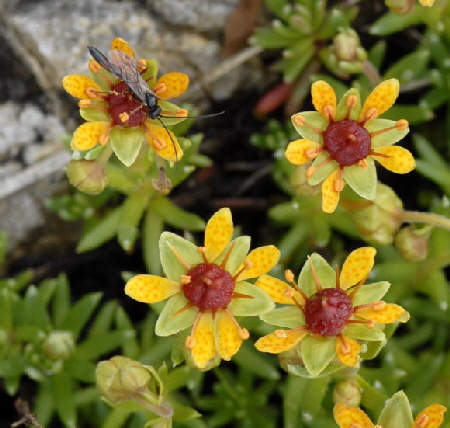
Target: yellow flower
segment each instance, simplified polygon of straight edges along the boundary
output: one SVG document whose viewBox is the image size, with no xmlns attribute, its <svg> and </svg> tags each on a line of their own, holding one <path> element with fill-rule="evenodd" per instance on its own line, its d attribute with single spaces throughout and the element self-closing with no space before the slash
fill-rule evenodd
<svg viewBox="0 0 450 428">
<path fill-rule="evenodd" d="M 419 0 L 419 3 L 424 6 L 429 7 L 433 6 L 433 5 L 435 1 L 436 0 Z"/>
<path fill-rule="evenodd" d="M 389 324 L 397 321 L 406 322 L 410 316 L 402 307 L 379 300 L 387 291 L 390 285 L 386 281 L 363 285 L 373 267 L 376 250 L 371 247 L 362 247 L 352 252 L 347 258 L 339 276 L 319 254 L 312 254 L 308 259 L 299 276 L 297 286 L 292 272 L 286 271 L 287 283 L 268 275 L 262 275 L 255 284 L 265 291 L 276 303 L 292 305 L 291 307 L 278 308 L 261 316 L 262 320 L 270 324 L 291 328 L 287 330 L 277 330 L 273 333 L 259 339 L 255 345 L 259 351 L 278 354 L 290 350 L 297 352 L 295 358 L 301 361 L 309 375 L 317 376 L 331 364 L 337 355 L 341 364 L 352 367 L 358 366 L 361 349 L 361 341 L 377 341 L 384 344 L 385 336 L 377 324 Z M 293 284 L 293 289 L 288 283 Z"/>
<path fill-rule="evenodd" d="M 358 407 L 353 407 L 347 406 L 342 403 L 337 403 L 334 409 L 334 417 L 340 428 L 388 428 L 385 423 L 374 425 L 365 412 Z M 408 423 L 400 425 L 398 419 L 395 423 L 395 427 L 401 427 L 405 428 L 409 426 L 412 428 L 439 428 L 443 422 L 446 409 L 445 407 L 439 404 L 432 404 L 419 413 L 412 424 Z M 398 407 L 392 410 L 398 414 L 402 413 Z M 389 418 L 392 422 L 393 417 Z"/>
<path fill-rule="evenodd" d="M 235 316 L 249 316 L 258 315 L 273 308 L 274 302 L 259 288 L 245 280 L 254 278 L 271 270 L 279 260 L 279 250 L 273 246 L 260 247 L 248 253 L 251 239 L 245 235 L 232 240 L 233 228 L 231 213 L 228 208 L 223 208 L 214 214 L 206 226 L 204 247 L 197 247 L 190 242 L 174 234 L 165 232 L 161 235 L 160 244 L 161 262 L 167 278 L 144 274 L 138 275 L 129 280 L 125 287 L 125 293 L 137 301 L 148 303 L 155 303 L 169 298 L 156 324 L 156 334 L 163 336 L 173 335 L 191 326 L 191 330 L 184 343 L 185 353 L 196 368 L 207 370 L 219 364 L 220 359 L 229 360 L 235 355 L 244 340 L 249 337 L 248 330 L 240 327 Z"/>
<path fill-rule="evenodd" d="M 161 110 L 161 114 L 152 119 L 148 107 L 139 97 L 135 95 L 127 84 L 116 75 L 106 70 L 96 60 L 91 60 L 89 66 L 92 78 L 82 75 L 70 75 L 63 78 L 63 86 L 68 93 L 79 99 L 80 114 L 87 122 L 78 127 L 73 136 L 71 146 L 73 150 L 84 151 L 99 145 L 111 144 L 114 151 L 121 161 L 128 166 L 134 162 L 144 139 L 160 157 L 170 161 L 176 161 L 181 159 L 183 152 L 174 134 L 165 127 L 180 122 L 187 117 L 186 109 L 181 109 L 167 101 L 182 94 L 187 90 L 189 79 L 185 73 L 166 73 L 156 81 L 157 63 L 153 60 L 135 60 L 133 51 L 125 40 L 117 38 L 112 41 L 111 49 L 122 51 L 131 62 L 131 71 L 139 71 L 150 91 L 153 91 L 157 99 L 157 111 Z"/>
<path fill-rule="evenodd" d="M 292 116 L 292 121 L 298 133 L 305 138 L 291 142 L 288 146 L 285 155 L 290 162 L 296 165 L 301 165 L 313 161 L 306 174 L 309 184 L 313 186 L 322 183 L 322 208 L 324 212 L 330 213 L 334 212 L 339 201 L 340 194 L 346 183 L 360 196 L 370 200 L 374 199 L 377 181 L 374 159 L 390 171 L 403 174 L 411 171 L 415 166 L 415 161 L 410 152 L 401 147 L 392 146 L 409 132 L 408 123 L 405 119 L 394 121 L 377 118 L 394 104 L 399 92 L 399 82 L 395 79 L 389 79 L 379 84 L 372 92 L 361 107 L 359 92 L 355 88 L 348 90 L 338 104 L 333 88 L 324 81 L 317 81 L 312 86 L 312 100 L 317 112 L 302 112 Z"/>
</svg>

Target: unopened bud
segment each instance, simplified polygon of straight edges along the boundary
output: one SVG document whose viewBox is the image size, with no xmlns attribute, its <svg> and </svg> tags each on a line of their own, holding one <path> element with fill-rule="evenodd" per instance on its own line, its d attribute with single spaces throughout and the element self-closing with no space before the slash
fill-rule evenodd
<svg viewBox="0 0 450 428">
<path fill-rule="evenodd" d="M 317 185 L 311 186 L 313 185 L 308 184 L 306 174 L 307 170 L 311 163 L 307 163 L 296 167 L 294 171 L 291 176 L 290 180 L 292 185 L 295 189 L 297 193 L 303 195 L 308 196 L 319 195 L 321 191 L 321 186 Z"/>
<path fill-rule="evenodd" d="M 333 399 L 335 403 L 342 403 L 347 406 L 354 407 L 358 407 L 360 403 L 361 399 L 361 391 L 359 387 L 353 379 L 349 379 L 338 383 L 333 392 Z"/>
<path fill-rule="evenodd" d="M 333 42 L 333 50 L 336 60 L 337 65 L 343 72 L 350 73 L 358 73 L 362 71 L 364 62 L 367 60 L 367 52 L 362 48 L 358 34 L 353 29 L 349 28 L 340 31 L 340 33 L 335 36 Z"/>
<path fill-rule="evenodd" d="M 92 194 L 100 194 L 104 189 L 107 182 L 107 176 L 103 164 L 95 160 L 72 160 L 68 165 L 66 169 L 66 173 L 70 183 L 79 190 L 85 193 Z"/>
<path fill-rule="evenodd" d="M 424 260 L 427 256 L 429 247 L 429 239 L 432 228 L 431 226 L 427 226 L 420 228 L 411 225 L 403 228 L 398 232 L 395 238 L 395 245 L 404 259 L 409 261 L 416 262 Z"/>
<path fill-rule="evenodd" d="M 72 354 L 75 348 L 74 338 L 70 331 L 52 331 L 47 337 L 44 341 L 42 347 L 43 352 L 46 356 L 52 360 L 67 360 Z"/>
</svg>

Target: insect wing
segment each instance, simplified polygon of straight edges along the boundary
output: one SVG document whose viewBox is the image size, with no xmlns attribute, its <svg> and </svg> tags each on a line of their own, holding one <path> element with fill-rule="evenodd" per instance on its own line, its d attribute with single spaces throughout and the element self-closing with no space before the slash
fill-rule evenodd
<svg viewBox="0 0 450 428">
<path fill-rule="evenodd" d="M 122 51 L 116 49 L 108 51 L 108 61 L 114 68 L 113 74 L 114 74 L 126 83 L 139 99 L 144 103 L 146 103 L 146 94 L 150 92 L 152 95 L 156 95 L 150 88 L 139 72 L 137 61 Z"/>
<path fill-rule="evenodd" d="M 93 46 L 88 46 L 88 49 L 92 57 L 105 69 L 118 77 L 115 69 L 118 67 L 114 67 L 108 60 L 105 55 L 98 50 L 98 49 Z"/>
</svg>

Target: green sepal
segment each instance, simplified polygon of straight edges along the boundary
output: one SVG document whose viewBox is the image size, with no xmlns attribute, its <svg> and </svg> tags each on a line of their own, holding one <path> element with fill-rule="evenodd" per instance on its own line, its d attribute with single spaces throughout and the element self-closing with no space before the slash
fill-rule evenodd
<svg viewBox="0 0 450 428">
<path fill-rule="evenodd" d="M 316 253 L 313 253 L 305 263 L 298 277 L 298 287 L 309 297 L 316 293 L 318 291 L 315 284 L 310 267 L 310 263 L 312 263 L 319 279 L 322 288 L 332 288 L 336 287 L 336 274 L 333 268 L 327 263 L 323 257 Z"/>
<path fill-rule="evenodd" d="M 386 281 L 382 281 L 370 284 L 365 284 L 361 286 L 352 299 L 353 307 L 361 305 L 375 302 L 381 299 L 387 292 L 390 287 L 390 283 Z"/>
<path fill-rule="evenodd" d="M 330 364 L 318 375 L 312 375 L 308 372 L 304 366 L 293 365 L 287 364 L 287 372 L 293 375 L 298 376 L 309 379 L 323 378 L 330 377 L 330 375 L 336 372 L 345 368 L 345 366 L 341 365 L 334 364 Z"/>
<path fill-rule="evenodd" d="M 342 334 L 353 339 L 369 341 L 376 341 L 385 342 L 386 338 L 384 332 L 376 328 L 369 328 L 362 324 L 358 324 L 352 323 L 353 324 L 348 324 L 346 328 L 342 332 Z"/>
<path fill-rule="evenodd" d="M 330 156 L 328 152 L 324 152 L 315 158 L 312 164 L 313 167 L 317 167 L 312 176 L 307 179 L 308 185 L 314 186 L 322 182 L 331 174 L 335 171 L 339 164 L 334 160 L 325 164 L 322 163 L 327 160 Z"/>
<path fill-rule="evenodd" d="M 225 265 L 225 269 L 232 275 L 234 275 L 242 265 L 249 251 L 251 238 L 248 236 L 239 236 L 239 237 L 230 242 L 222 253 L 218 256 L 214 262 L 219 265 L 229 253 L 231 248 L 232 248 L 231 252 L 227 261 Z"/>
<path fill-rule="evenodd" d="M 241 281 L 236 284 L 235 292 L 250 297 L 241 297 L 233 298 L 228 307 L 231 312 L 234 316 L 255 316 L 272 310 L 276 306 L 272 300 L 265 292 L 255 285 L 245 281 Z"/>
<path fill-rule="evenodd" d="M 336 356 L 336 337 L 314 337 L 310 335 L 304 338 L 301 343 L 301 356 L 306 369 L 313 376 L 321 375 L 320 374 Z"/>
<path fill-rule="evenodd" d="M 118 242 L 125 251 L 132 251 L 134 244 L 139 232 L 139 224 L 141 219 L 148 204 L 148 199 L 145 194 L 137 193 L 130 194 L 122 205 L 121 212 L 117 229 L 117 234 Z"/>
<path fill-rule="evenodd" d="M 111 131 L 109 135 L 110 142 L 114 152 L 118 158 L 124 165 L 128 167 L 133 164 L 137 157 L 141 148 L 144 138 L 143 130 L 139 127 L 132 127 L 128 128 L 116 126 Z"/>
<path fill-rule="evenodd" d="M 336 120 L 342 120 L 348 114 L 349 108 L 347 104 L 347 100 L 350 95 L 355 96 L 357 100 L 357 102 L 355 106 L 351 108 L 350 113 L 349 119 L 354 120 L 358 122 L 361 109 L 361 99 L 359 91 L 355 88 L 351 88 L 344 94 L 337 105 L 336 110 Z"/>
<path fill-rule="evenodd" d="M 98 145 L 85 152 L 83 152 L 85 161 L 86 160 L 93 160 L 97 159 L 100 155 L 100 154 L 108 147 L 104 145 Z"/>
<path fill-rule="evenodd" d="M 409 127 L 405 128 L 407 129 L 402 130 L 394 129 L 378 134 L 371 138 L 371 148 L 374 148 L 384 146 L 389 146 L 394 144 L 404 138 L 409 132 Z M 370 133 L 372 133 L 395 126 L 396 122 L 386 119 L 376 119 L 371 121 L 365 125 L 365 129 Z"/>
<path fill-rule="evenodd" d="M 409 400 L 403 391 L 399 391 L 390 398 L 387 401 L 380 415 L 377 423 L 384 428 L 410 428 L 413 424 L 413 417 L 411 411 Z"/>
<path fill-rule="evenodd" d="M 293 329 L 305 325 L 305 318 L 303 313 L 298 307 L 294 306 L 285 306 L 287 307 L 277 308 L 269 312 L 260 315 L 260 319 L 265 322 L 269 324 L 285 328 Z"/>
<path fill-rule="evenodd" d="M 148 59 L 144 62 L 146 62 L 146 69 L 144 73 L 142 73 L 142 78 L 146 81 L 150 88 L 153 88 L 155 84 L 157 79 L 158 69 L 158 62 L 154 59 Z"/>
<path fill-rule="evenodd" d="M 163 232 L 160 237 L 159 244 L 161 263 L 164 272 L 168 279 L 179 281 L 182 275 L 186 274 L 186 267 L 184 267 L 170 248 L 170 245 L 190 266 L 194 266 L 203 262 L 202 256 L 198 250 L 197 246 L 185 239 L 179 236 L 169 232 Z"/>
<path fill-rule="evenodd" d="M 354 165 L 344 168 L 344 180 L 357 194 L 363 198 L 371 200 L 375 198 L 377 182 L 377 174 L 373 159 L 366 158 L 367 163 L 367 167 L 362 167 L 358 165 Z"/>
<path fill-rule="evenodd" d="M 305 121 L 307 123 L 323 131 L 327 128 L 328 122 L 319 112 L 315 111 L 306 111 L 295 114 L 291 116 L 291 120 L 294 127 L 298 134 L 304 138 L 309 140 L 322 143 L 322 137 L 310 128 L 306 126 L 300 126 L 295 123 L 293 119 L 297 114 L 301 114 Z"/>
<path fill-rule="evenodd" d="M 111 122 L 111 118 L 110 114 L 106 111 L 104 110 L 90 106 L 88 107 L 84 107 L 80 108 L 80 116 L 85 120 L 89 122 L 103 121 L 107 122 Z M 100 104 L 99 102 L 98 105 L 104 106 L 106 104 L 104 103 Z M 91 103 L 94 104 L 94 102 Z"/>
<path fill-rule="evenodd" d="M 102 69 L 101 72 L 94 72 L 90 71 L 90 75 L 91 77 L 97 85 L 99 85 L 103 92 L 109 93 L 110 92 L 112 87 L 116 85 L 119 81 L 120 79 L 105 69 Z"/>
<path fill-rule="evenodd" d="M 177 333 L 193 325 L 194 320 L 198 313 L 198 308 L 190 307 L 178 313 L 177 312 L 186 307 L 188 303 L 185 297 L 180 294 L 178 294 L 168 299 L 156 323 L 155 331 L 158 336 L 169 336 Z"/>
<path fill-rule="evenodd" d="M 157 196 L 152 200 L 151 205 L 152 210 L 171 226 L 181 229 L 186 229 L 190 231 L 202 231 L 205 227 L 205 222 L 197 215 L 186 211 L 180 208 L 171 201 L 171 200 L 164 196 Z"/>
</svg>

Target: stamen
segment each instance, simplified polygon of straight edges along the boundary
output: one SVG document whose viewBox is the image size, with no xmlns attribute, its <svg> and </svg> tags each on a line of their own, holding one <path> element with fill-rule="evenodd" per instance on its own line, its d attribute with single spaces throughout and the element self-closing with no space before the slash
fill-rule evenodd
<svg viewBox="0 0 450 428">
<path fill-rule="evenodd" d="M 339 265 L 336 269 L 336 288 L 340 289 L 341 288 L 340 281 L 340 270 Z"/>
<path fill-rule="evenodd" d="M 192 266 L 181 256 L 169 242 L 167 242 L 168 247 L 177 259 L 182 265 L 185 269 L 187 271 L 189 271 L 190 270 Z"/>
<path fill-rule="evenodd" d="M 233 280 L 237 280 L 240 275 L 243 271 L 251 269 L 252 265 L 252 262 L 249 260 L 245 259 L 243 263 L 244 265 L 240 270 L 233 275 Z"/>
<path fill-rule="evenodd" d="M 373 137 L 381 134 L 395 129 L 398 130 L 402 130 L 406 129 L 409 125 L 408 121 L 404 119 L 399 119 L 401 120 L 396 121 L 394 125 L 390 127 L 386 128 L 370 133 L 370 137 L 373 138 Z"/>
<path fill-rule="evenodd" d="M 297 292 L 301 295 L 305 302 L 306 300 L 307 302 L 308 298 L 301 288 L 298 285 L 295 281 L 293 272 L 289 269 L 284 271 L 286 281 L 292 285 Z M 288 288 L 286 291 L 287 294 L 287 290 L 290 290 Z"/>
<path fill-rule="evenodd" d="M 310 257 L 308 255 L 308 263 L 310 267 L 311 272 L 316 288 L 317 292 L 322 291 L 323 289 L 314 266 Z"/>
<path fill-rule="evenodd" d="M 228 261 L 234 247 L 235 243 L 234 241 L 230 246 L 230 247 L 227 252 L 225 256 L 220 265 L 221 268 L 224 269 L 225 269 L 226 264 Z M 234 276 L 233 279 L 235 279 Z"/>
<path fill-rule="evenodd" d="M 363 428 L 360 424 L 356 423 L 350 423 L 352 424 L 348 427 L 351 428 Z"/>
<path fill-rule="evenodd" d="M 378 153 L 375 151 L 371 149 L 370 154 L 372 156 L 377 156 L 387 158 L 391 157 L 390 156 L 385 154 L 379 153 Z"/>
<path fill-rule="evenodd" d="M 378 110 L 376 107 L 372 107 L 367 110 L 365 117 L 360 123 L 361 126 L 372 120 L 377 118 L 378 116 Z"/>
<path fill-rule="evenodd" d="M 113 86 L 113 82 L 105 72 L 105 71 L 101 65 L 95 61 L 90 61 L 89 65 L 89 69 L 94 73 L 99 74 L 99 75 L 110 87 Z"/>
<path fill-rule="evenodd" d="M 351 346 L 347 343 L 345 342 L 343 337 L 340 333 L 337 337 L 340 342 L 340 346 L 342 354 L 347 354 L 351 352 Z"/>
<path fill-rule="evenodd" d="M 358 100 L 356 96 L 352 94 L 348 96 L 346 100 L 346 104 L 348 109 L 344 119 L 349 119 L 352 110 L 357 104 Z"/>
<path fill-rule="evenodd" d="M 204 263 L 209 263 L 209 262 L 206 256 L 206 248 L 204 247 L 198 247 L 198 250 L 199 252 L 202 256 Z"/>
<path fill-rule="evenodd" d="M 348 320 L 347 323 L 348 324 L 352 323 L 357 324 L 362 324 L 366 327 L 370 329 L 372 329 L 375 327 L 376 323 L 372 320 L 358 320 L 352 319 L 354 320 Z"/>
<path fill-rule="evenodd" d="M 100 135 L 98 141 L 100 145 L 104 145 L 108 142 L 109 138 L 109 134 L 112 129 L 112 126 L 110 126 L 105 132 Z"/>
<path fill-rule="evenodd" d="M 253 296 L 240 293 L 236 292 L 233 292 L 233 298 L 244 298 L 251 299 L 255 298 Z"/>
<path fill-rule="evenodd" d="M 130 116 L 131 115 L 126 112 L 123 112 L 118 115 L 118 116 L 120 120 L 123 124 L 127 124 L 129 122 Z"/>
<path fill-rule="evenodd" d="M 102 99 L 105 98 L 104 93 L 100 92 L 96 90 L 92 87 L 87 87 L 85 93 L 91 98 L 98 98 Z"/>
<path fill-rule="evenodd" d="M 323 162 L 316 166 L 311 166 L 307 169 L 306 173 L 306 177 L 309 178 L 314 174 L 316 170 L 322 167 L 332 161 L 332 158 L 330 157 L 326 159 Z"/>
<path fill-rule="evenodd" d="M 188 335 L 185 341 L 185 347 L 189 349 L 194 349 L 192 348 L 196 345 L 197 341 L 195 338 L 195 331 L 197 327 L 201 317 L 204 313 L 199 311 L 197 314 L 192 326 L 191 330 L 190 335 Z"/>
<path fill-rule="evenodd" d="M 285 295 L 286 293 L 286 296 L 291 298 L 297 307 L 304 313 L 305 313 L 304 303 L 300 303 L 296 297 L 292 288 L 287 288 L 284 292 Z M 303 295 L 302 296 L 303 298 Z M 304 298 L 305 300 L 305 297 Z"/>
<path fill-rule="evenodd" d="M 355 295 L 359 290 L 363 284 L 367 281 L 368 278 L 370 273 L 367 273 L 367 275 L 359 281 L 359 282 L 353 289 L 349 295 L 349 298 L 352 300 Z"/>
<path fill-rule="evenodd" d="M 158 83 L 153 89 L 153 90 L 157 96 L 158 95 L 167 91 L 167 84 L 163 83 Z"/>
<path fill-rule="evenodd" d="M 312 148 L 305 150 L 305 154 L 309 159 L 313 159 L 316 157 L 321 153 L 325 151 L 326 150 L 322 148 L 318 149 L 310 149 Z"/>
<path fill-rule="evenodd" d="M 303 327 L 299 327 L 289 330 L 281 330 L 281 329 L 273 331 L 274 336 L 280 338 L 285 338 L 290 334 L 296 333 L 296 332 L 304 330 L 308 330 L 309 329 L 305 326 L 301 326 Z"/>
<path fill-rule="evenodd" d="M 366 308 L 372 308 L 377 311 L 378 310 L 383 310 L 386 306 L 386 302 L 382 301 L 379 301 L 375 302 L 368 304 L 359 305 L 354 307 L 354 314 L 357 310 L 361 309 Z"/>
<path fill-rule="evenodd" d="M 171 317 L 175 316 L 179 314 L 180 314 L 186 310 L 191 308 L 192 306 L 192 304 L 191 303 L 187 303 L 187 304 L 172 314 L 171 313 Z"/>
<path fill-rule="evenodd" d="M 340 192 L 342 191 L 344 187 L 344 183 L 342 179 L 336 179 L 333 184 L 333 188 L 336 192 Z"/>
<path fill-rule="evenodd" d="M 181 275 L 180 282 L 181 285 L 185 285 L 191 282 L 191 276 L 189 275 Z"/>
<path fill-rule="evenodd" d="M 146 125 L 146 124 L 144 121 L 145 130 L 144 132 L 149 135 L 153 142 L 157 150 L 162 150 L 166 148 L 167 146 L 166 142 L 160 138 L 158 137 L 153 133 L 150 130 Z"/>
<path fill-rule="evenodd" d="M 368 163 L 366 159 L 363 159 L 358 162 L 358 166 L 359 166 L 364 169 L 368 167 Z M 371 149 L 370 154 L 372 154 L 372 150 Z"/>
<path fill-rule="evenodd" d="M 234 316 L 230 311 L 228 308 L 226 309 L 224 309 L 224 311 L 229 317 L 231 319 L 238 329 L 239 334 L 240 338 L 244 340 L 248 339 L 250 335 L 248 330 L 246 328 L 242 328 L 237 321 Z"/>
<path fill-rule="evenodd" d="M 430 421 L 430 417 L 426 414 L 422 414 L 415 422 L 415 426 L 418 428 L 424 428 L 428 425 Z"/>
<path fill-rule="evenodd" d="M 189 116 L 189 113 L 187 109 L 180 108 L 180 109 L 175 112 L 175 116 L 177 117 L 184 118 Z"/>
<path fill-rule="evenodd" d="M 323 131 L 316 127 L 307 123 L 305 119 L 301 114 L 297 114 L 294 118 L 293 120 L 296 125 L 299 126 L 305 126 L 307 127 L 319 135 L 323 135 Z"/>
<path fill-rule="evenodd" d="M 322 112 L 329 122 L 333 122 L 334 121 L 335 113 L 335 108 L 331 105 L 327 105 L 323 108 Z"/>
<path fill-rule="evenodd" d="M 146 60 L 144 59 L 138 59 L 137 61 L 137 65 L 140 72 L 145 72 L 145 71 L 147 68 Z"/>
</svg>

